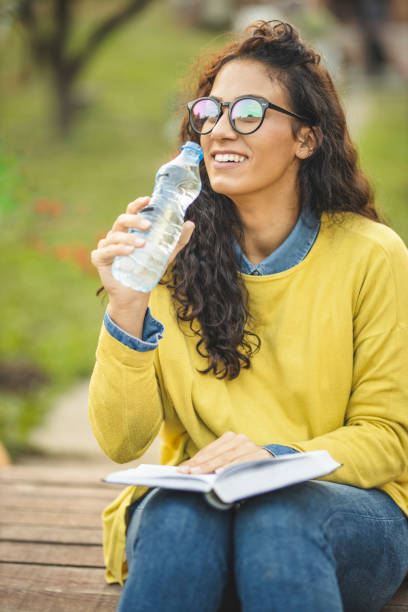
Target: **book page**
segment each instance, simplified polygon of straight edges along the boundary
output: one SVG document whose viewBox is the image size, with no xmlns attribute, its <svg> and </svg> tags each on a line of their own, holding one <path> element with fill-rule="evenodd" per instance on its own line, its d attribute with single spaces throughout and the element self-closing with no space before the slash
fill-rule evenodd
<svg viewBox="0 0 408 612">
<path fill-rule="evenodd" d="M 213 490 L 223 502 L 229 503 L 255 495 L 271 491 L 291 485 L 307 481 L 331 473 L 341 465 L 333 460 L 329 453 L 324 451 L 312 451 L 305 453 L 282 455 L 275 458 L 253 462 L 241 463 L 231 467 L 220 473 L 213 486 Z"/>
<path fill-rule="evenodd" d="M 150 464 L 142 464 L 134 468 L 113 472 L 106 477 L 103 481 L 115 484 L 134 485 L 140 485 L 190 491 L 207 492 L 211 490 L 213 482 L 216 478 L 216 474 L 204 474 L 198 475 L 184 474 L 177 471 L 177 466 L 170 466 Z"/>
</svg>

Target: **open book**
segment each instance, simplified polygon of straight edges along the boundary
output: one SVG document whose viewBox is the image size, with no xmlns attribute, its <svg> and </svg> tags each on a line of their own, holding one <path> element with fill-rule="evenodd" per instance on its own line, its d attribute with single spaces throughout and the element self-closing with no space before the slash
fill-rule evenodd
<svg viewBox="0 0 408 612">
<path fill-rule="evenodd" d="M 341 466 L 324 450 L 282 455 L 269 459 L 238 463 L 226 468 L 217 474 L 185 474 L 178 472 L 176 466 L 170 466 L 142 464 L 135 468 L 113 472 L 106 477 L 103 481 L 114 484 L 137 485 L 200 492 L 204 493 L 209 503 L 216 507 L 221 509 L 230 507 L 233 503 L 249 497 L 303 482 L 329 474 Z"/>
</svg>

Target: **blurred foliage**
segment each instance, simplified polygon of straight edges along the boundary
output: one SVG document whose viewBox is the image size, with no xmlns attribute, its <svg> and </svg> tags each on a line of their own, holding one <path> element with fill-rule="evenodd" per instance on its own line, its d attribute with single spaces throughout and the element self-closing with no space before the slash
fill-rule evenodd
<svg viewBox="0 0 408 612">
<path fill-rule="evenodd" d="M 2 277 L 0 312 L 3 324 L 0 328 L 0 365 L 21 364 L 32 367 L 45 375 L 50 383 L 29 392 L 0 388 L 0 438 L 14 456 L 27 446 L 30 429 L 41 421 L 55 395 L 76 379 L 89 376 L 93 363 L 98 333 L 105 306 L 95 293 L 100 284 L 89 259 L 90 251 L 130 200 L 140 195 L 150 193 L 156 168 L 174 152 L 176 141 L 173 119 L 180 105 L 177 88 L 191 61 L 213 34 L 186 30 L 176 25 L 161 3 L 157 4 L 110 38 L 83 77 L 81 86 L 94 101 L 92 109 L 84 113 L 67 141 L 56 139 L 51 116 L 52 102 L 47 81 L 32 71 L 30 59 L 25 56 L 21 32 L 16 26 L 0 39 L 0 88 L 8 94 L 0 98 L 0 116 L 3 138 L 0 142 L 0 222 L 3 228 L 0 249 L 0 273 Z M 94 16 L 83 12 L 83 24 Z"/>
<path fill-rule="evenodd" d="M 18 182 L 18 165 L 16 161 L 16 157 L 9 152 L 2 151 L 2 155 L 0 158 L 0 222 L 5 223 L 7 216 L 7 214 L 17 206 L 17 203 L 13 196 L 15 186 Z"/>
<path fill-rule="evenodd" d="M 30 447 L 29 439 L 31 431 L 41 423 L 46 413 L 51 399 L 50 395 L 46 393 L 25 395 L 14 393 L 3 392 L 1 394 L 0 421 L 0 430 L 2 442 L 7 449 L 11 458 L 15 458 L 27 451 Z"/>
<path fill-rule="evenodd" d="M 406 90 L 400 89 L 393 89 L 389 91 L 383 89 L 372 95 L 372 112 L 369 121 L 363 130 L 359 138 L 359 148 L 362 167 L 368 174 L 375 188 L 377 205 L 386 220 L 400 235 L 408 245 L 408 174 L 407 170 L 408 148 L 408 94 Z"/>
<path fill-rule="evenodd" d="M 76 256 L 77 245 L 71 245 L 72 258 L 61 256 L 61 247 L 48 246 L 41 238 L 44 228 L 52 224 L 55 211 L 55 202 L 50 209 L 38 209 L 38 202 L 29 200 L 24 178 L 18 174 L 18 167 L 13 156 L 5 155 L 0 149 L 0 163 L 2 170 L 1 186 L 9 186 L 9 192 L 3 190 L 1 200 L 2 224 L 3 228 L 0 249 L 0 275 L 2 279 L 2 289 L 0 303 L 0 314 L 4 322 L 0 329 L 0 373 L 13 370 L 16 382 L 20 371 L 20 385 L 10 389 L 10 380 L 3 376 L 0 382 L 0 437 L 14 456 L 27 444 L 27 437 L 32 427 L 40 422 L 54 396 L 75 378 L 88 375 L 94 353 L 95 331 L 94 309 L 97 305 L 92 286 L 96 281 L 88 275 L 89 257 L 86 251 L 86 266 L 81 265 L 81 259 Z M 39 381 L 32 389 L 27 383 L 29 378 Z"/>
<path fill-rule="evenodd" d="M 14 10 L 7 11 L 22 28 L 24 32 L 24 40 L 28 50 L 39 69 L 45 69 L 52 87 L 55 103 L 56 124 L 61 136 L 65 136 L 72 127 L 72 123 L 77 114 L 88 102 L 77 94 L 76 85 L 79 76 L 109 36 L 145 8 L 151 0 L 118 0 L 114 3 L 101 2 L 97 3 L 93 0 L 84 0 L 80 3 L 69 0 L 13 0 Z M 83 22 L 90 24 L 88 35 L 78 45 L 78 34 L 83 28 Z M 87 19 L 81 18 L 85 8 Z"/>
<path fill-rule="evenodd" d="M 89 261 L 89 252 L 130 200 L 151 192 L 155 171 L 175 150 L 178 118 L 183 110 L 183 101 L 178 92 L 191 63 L 200 52 L 221 46 L 226 39 L 204 30 L 186 29 L 177 24 L 163 2 L 156 1 L 135 20 L 110 37 L 81 77 L 81 88 L 94 102 L 80 117 L 68 140 L 56 140 L 51 117 L 51 99 L 47 81 L 33 72 L 31 60 L 25 56 L 21 30 L 13 26 L 0 36 L 0 89 L 8 94 L 0 98 L 0 118 L 3 136 L 0 142 L 0 223 L 2 227 L 0 250 L 0 272 L 2 279 L 0 306 L 0 365 L 28 368 L 43 375 L 48 383 L 26 390 L 0 389 L 0 437 L 14 456 L 26 447 L 31 428 L 40 422 L 55 396 L 79 378 L 87 378 L 92 370 L 98 333 L 105 306 L 95 295 L 99 282 Z M 402 162 L 404 150 L 403 129 L 408 124 L 403 112 L 403 97 L 384 91 L 361 137 L 363 167 L 377 182 L 379 200 L 394 227 L 408 239 L 407 216 L 404 211 L 407 184 Z M 81 24 L 85 31 L 95 14 L 82 9 Z"/>
</svg>

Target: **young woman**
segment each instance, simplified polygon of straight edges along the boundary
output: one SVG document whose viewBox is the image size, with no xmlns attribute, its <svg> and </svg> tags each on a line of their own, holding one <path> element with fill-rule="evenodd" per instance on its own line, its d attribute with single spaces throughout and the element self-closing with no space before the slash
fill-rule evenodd
<svg viewBox="0 0 408 612">
<path fill-rule="evenodd" d="M 211 472 L 237 462 L 265 458 L 279 454 L 325 449 L 343 466 L 327 477 L 252 498 L 228 511 L 217 511 L 195 493 L 128 487 L 104 513 L 107 581 L 126 582 L 118 610 L 215 611 L 228 604 L 232 609 L 323 612 L 380 610 L 398 587 L 408 569 L 408 253 L 401 239 L 379 220 L 368 183 L 358 167 L 357 157 L 333 83 L 312 48 L 300 40 L 292 26 L 279 22 L 260 22 L 251 27 L 243 38 L 207 60 L 181 131 L 181 140 L 195 140 L 203 145 L 202 193 L 191 206 L 166 279 L 149 294 L 134 292 L 115 281 L 110 273 L 113 258 L 144 246 L 127 233 L 129 227 L 145 228 L 142 211 L 149 198 L 134 200 L 91 255 L 109 298 L 90 389 L 90 416 L 95 435 L 106 454 L 119 464 L 137 459 L 161 431 L 161 461 L 191 473 Z"/>
</svg>

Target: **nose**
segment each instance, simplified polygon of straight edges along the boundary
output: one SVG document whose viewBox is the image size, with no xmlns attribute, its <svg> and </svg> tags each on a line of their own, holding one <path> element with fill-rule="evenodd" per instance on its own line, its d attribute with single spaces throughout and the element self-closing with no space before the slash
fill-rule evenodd
<svg viewBox="0 0 408 612">
<path fill-rule="evenodd" d="M 235 139 L 238 135 L 232 127 L 229 120 L 228 111 L 228 107 L 222 107 L 222 113 L 210 134 L 213 138 L 224 139 L 226 138 L 231 139 Z"/>
</svg>

